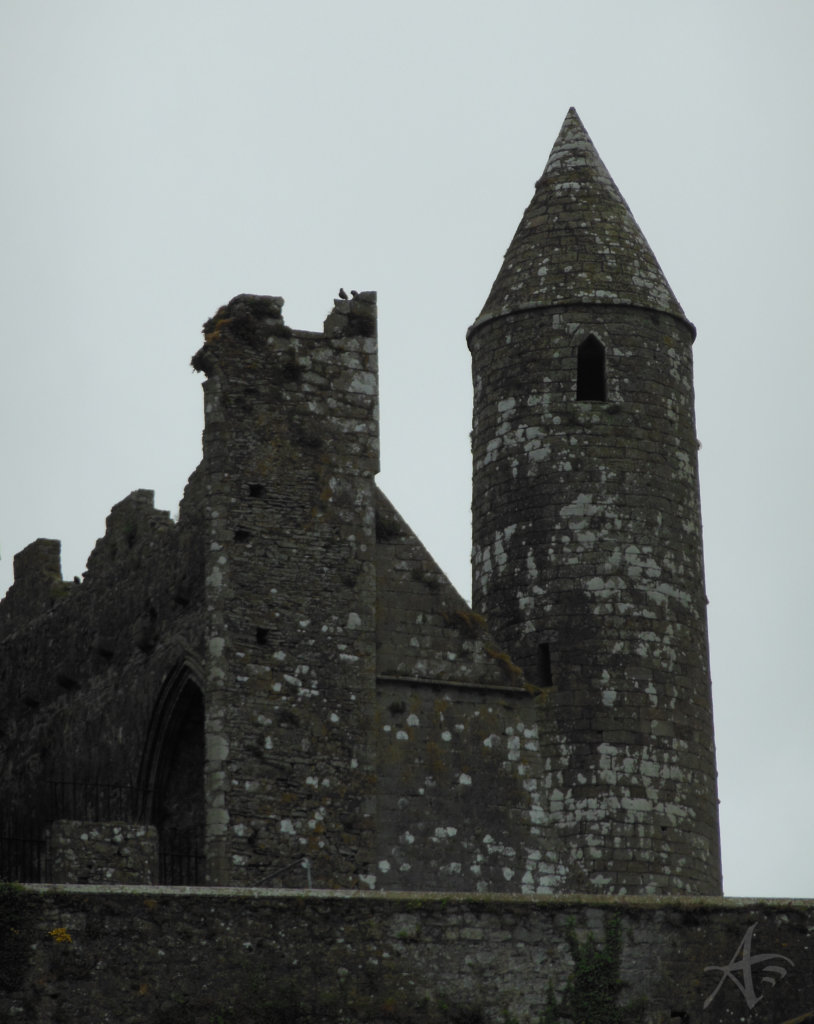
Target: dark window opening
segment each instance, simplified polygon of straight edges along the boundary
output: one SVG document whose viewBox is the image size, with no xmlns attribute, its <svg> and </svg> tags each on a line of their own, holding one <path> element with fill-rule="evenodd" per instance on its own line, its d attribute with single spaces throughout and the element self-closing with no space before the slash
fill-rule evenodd
<svg viewBox="0 0 814 1024">
<path fill-rule="evenodd" d="M 577 354 L 577 401 L 607 401 L 605 348 L 598 339 L 591 334 L 580 344 Z"/>
<path fill-rule="evenodd" d="M 546 642 L 538 644 L 538 673 L 539 685 L 542 687 L 549 687 L 553 686 L 552 672 L 551 667 L 550 644 Z"/>
<path fill-rule="evenodd" d="M 269 632 L 268 628 L 258 627 L 256 630 L 256 641 L 258 645 L 266 645 L 268 640 L 268 636 Z"/>
</svg>

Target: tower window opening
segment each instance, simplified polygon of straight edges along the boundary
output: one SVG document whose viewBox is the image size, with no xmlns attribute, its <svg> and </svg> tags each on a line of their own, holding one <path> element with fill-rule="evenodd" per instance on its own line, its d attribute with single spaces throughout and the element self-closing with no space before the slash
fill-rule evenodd
<svg viewBox="0 0 814 1024">
<path fill-rule="evenodd" d="M 589 335 L 579 346 L 577 354 L 577 401 L 607 401 L 607 396 L 605 347 L 595 336 Z"/>
<path fill-rule="evenodd" d="M 538 678 L 540 687 L 549 687 L 553 686 L 553 681 L 551 667 L 550 643 L 543 642 L 538 645 Z"/>
</svg>

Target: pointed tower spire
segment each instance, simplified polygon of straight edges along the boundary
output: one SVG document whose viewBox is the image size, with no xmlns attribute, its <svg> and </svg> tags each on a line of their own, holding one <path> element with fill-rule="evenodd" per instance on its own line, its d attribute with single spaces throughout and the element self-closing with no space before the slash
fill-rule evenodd
<svg viewBox="0 0 814 1024">
<path fill-rule="evenodd" d="M 508 250 L 501 269 L 474 328 L 495 317 L 527 309 L 586 303 L 636 306 L 686 318 L 638 224 L 598 154 L 575 109 L 569 110 L 543 172 Z"/>
</svg>

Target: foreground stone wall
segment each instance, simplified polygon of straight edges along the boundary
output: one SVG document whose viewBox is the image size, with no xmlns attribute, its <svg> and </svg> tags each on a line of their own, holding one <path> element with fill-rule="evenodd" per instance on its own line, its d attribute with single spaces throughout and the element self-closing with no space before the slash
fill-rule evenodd
<svg viewBox="0 0 814 1024">
<path fill-rule="evenodd" d="M 0 888 L 0 1019 L 45 1022 L 146 1022 L 375 1021 L 540 1022 L 578 1021 L 582 1024 L 745 1021 L 793 1024 L 814 1018 L 814 901 L 737 901 L 731 900 L 443 895 L 249 890 L 189 890 L 160 888 L 9 886 Z"/>
</svg>

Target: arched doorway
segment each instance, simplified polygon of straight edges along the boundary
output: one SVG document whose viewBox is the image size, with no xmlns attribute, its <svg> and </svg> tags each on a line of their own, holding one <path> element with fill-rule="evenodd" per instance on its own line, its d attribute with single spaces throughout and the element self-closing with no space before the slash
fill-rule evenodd
<svg viewBox="0 0 814 1024">
<path fill-rule="evenodd" d="M 161 884 L 196 885 L 204 882 L 205 803 L 204 795 L 205 713 L 203 694 L 190 670 L 184 665 L 170 674 L 156 703 L 145 753 L 148 822 L 156 826 L 159 838 L 159 879 Z"/>
</svg>

